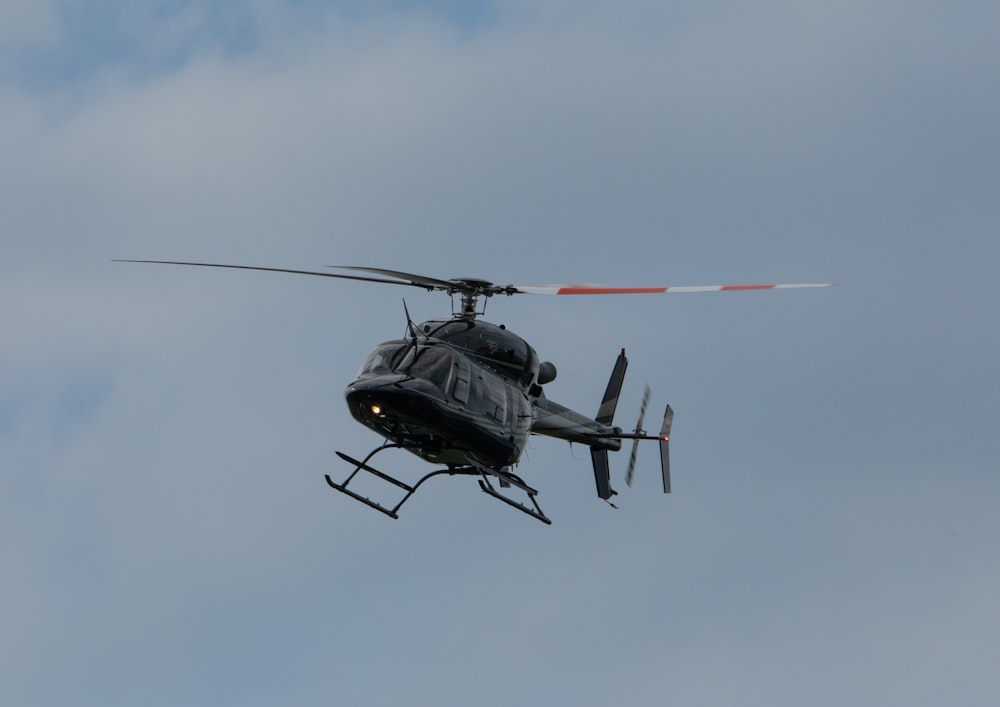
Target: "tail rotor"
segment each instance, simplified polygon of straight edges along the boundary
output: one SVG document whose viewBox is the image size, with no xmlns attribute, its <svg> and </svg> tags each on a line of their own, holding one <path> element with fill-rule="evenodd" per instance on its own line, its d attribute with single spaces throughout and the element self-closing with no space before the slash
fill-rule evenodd
<svg viewBox="0 0 1000 707">
<path fill-rule="evenodd" d="M 634 477 L 639 441 L 659 441 L 662 480 L 664 493 L 671 493 L 669 449 L 669 443 L 674 413 L 671 406 L 667 405 L 664 413 L 664 417 L 658 435 L 650 435 L 642 427 L 650 396 L 650 389 L 647 384 L 644 393 L 636 429 L 630 433 L 619 433 L 616 437 L 623 440 L 630 438 L 633 442 L 625 479 L 627 485 L 631 487 Z"/>
</svg>

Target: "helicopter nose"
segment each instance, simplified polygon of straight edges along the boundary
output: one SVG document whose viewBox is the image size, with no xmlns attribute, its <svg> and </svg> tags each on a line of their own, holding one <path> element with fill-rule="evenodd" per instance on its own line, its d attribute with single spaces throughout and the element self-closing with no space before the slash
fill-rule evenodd
<svg viewBox="0 0 1000 707">
<path fill-rule="evenodd" d="M 387 412 L 392 406 L 398 396 L 391 389 L 373 388 L 366 386 L 358 386 L 352 385 L 346 393 L 347 404 L 352 414 L 361 421 L 373 421 L 385 418 Z"/>
<path fill-rule="evenodd" d="M 355 390 L 374 390 L 381 389 L 392 386 L 397 387 L 407 379 L 407 376 L 395 373 L 363 377 L 353 381 L 347 388 L 348 392 Z"/>
<path fill-rule="evenodd" d="M 432 415 L 432 405 L 420 391 L 407 386 L 407 381 L 402 377 L 393 375 L 356 381 L 346 388 L 345 394 L 350 412 L 359 421 L 370 426 L 387 420 L 402 421 L 428 420 Z"/>
<path fill-rule="evenodd" d="M 369 378 L 356 381 L 349 385 L 345 393 L 349 408 L 354 415 L 370 419 L 385 418 L 388 410 L 401 408 L 408 397 L 400 384 L 404 377 L 397 375 L 388 375 Z"/>
</svg>

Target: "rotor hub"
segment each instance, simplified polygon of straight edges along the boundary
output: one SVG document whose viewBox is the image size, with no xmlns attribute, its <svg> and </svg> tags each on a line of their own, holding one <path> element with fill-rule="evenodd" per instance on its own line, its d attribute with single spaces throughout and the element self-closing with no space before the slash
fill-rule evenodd
<svg viewBox="0 0 1000 707">
<path fill-rule="evenodd" d="M 455 287 L 449 292 L 453 297 L 456 293 L 461 296 L 461 305 L 459 310 L 455 312 L 453 307 L 453 314 L 456 318 L 467 319 L 474 319 L 485 312 L 485 304 L 481 310 L 479 304 L 479 297 L 491 297 L 498 289 L 492 283 L 483 279 L 473 278 L 457 278 L 449 280 Z"/>
</svg>

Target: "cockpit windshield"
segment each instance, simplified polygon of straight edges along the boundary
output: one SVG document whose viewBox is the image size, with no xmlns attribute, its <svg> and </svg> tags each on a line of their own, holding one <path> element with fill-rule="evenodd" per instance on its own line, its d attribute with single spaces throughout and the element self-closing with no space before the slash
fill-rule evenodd
<svg viewBox="0 0 1000 707">
<path fill-rule="evenodd" d="M 371 354 L 357 375 L 358 378 L 385 373 L 392 373 L 410 347 L 398 344 L 384 344 L 377 347 Z"/>
<path fill-rule="evenodd" d="M 412 377 L 429 381 L 442 390 L 446 391 L 454 361 L 452 351 L 444 346 L 420 346 L 393 344 L 384 344 L 374 350 L 358 374 L 358 378 L 387 373 L 401 373 Z"/>
</svg>

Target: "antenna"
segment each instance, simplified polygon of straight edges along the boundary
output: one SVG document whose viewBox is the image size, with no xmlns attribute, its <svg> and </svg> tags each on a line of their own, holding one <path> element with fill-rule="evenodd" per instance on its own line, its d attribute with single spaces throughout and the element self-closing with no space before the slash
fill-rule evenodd
<svg viewBox="0 0 1000 707">
<path fill-rule="evenodd" d="M 402 301 L 407 322 L 407 328 L 411 337 L 412 337 L 415 341 L 418 335 L 417 334 L 416 328 L 412 320 L 406 303 L 405 298 L 403 298 Z"/>
</svg>

